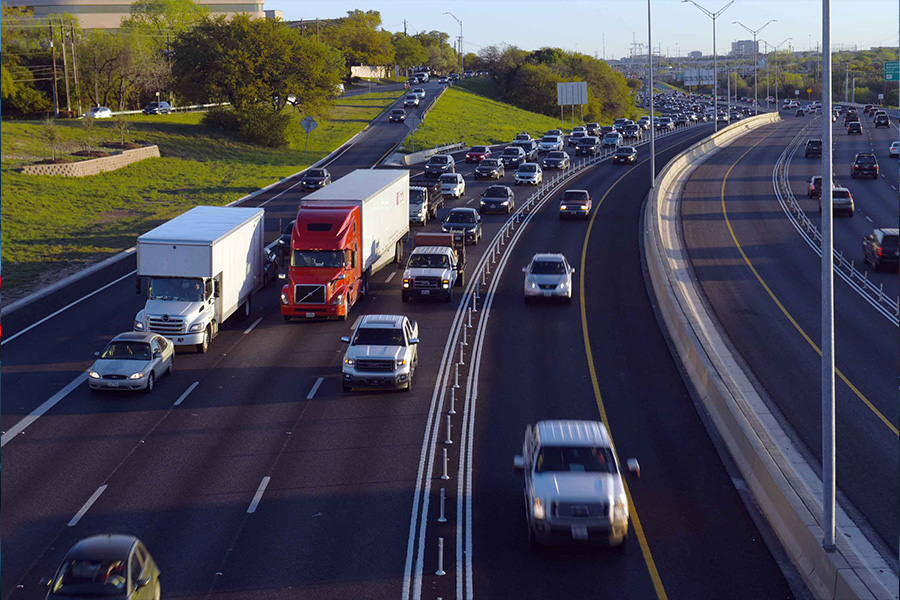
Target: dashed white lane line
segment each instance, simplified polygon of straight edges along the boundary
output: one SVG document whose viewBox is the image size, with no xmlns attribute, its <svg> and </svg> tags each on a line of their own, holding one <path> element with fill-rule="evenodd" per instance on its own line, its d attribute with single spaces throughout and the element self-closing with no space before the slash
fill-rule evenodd
<svg viewBox="0 0 900 600">
<path fill-rule="evenodd" d="M 469 199 L 465 204 L 467 205 L 472 203 L 475 199 L 473 198 Z"/>
<path fill-rule="evenodd" d="M 891 184 L 890 186 L 893 190 L 897 191 L 898 189 L 897 187 Z"/>
<path fill-rule="evenodd" d="M 871 224 L 873 221 L 870 217 L 866 216 L 865 217 Z"/>
<path fill-rule="evenodd" d="M 396 274 L 396 271 L 392 271 L 388 276 L 385 281 L 385 283 L 389 283 L 393 278 Z"/>
<path fill-rule="evenodd" d="M 190 394 L 199 384 L 199 381 L 194 381 L 188 388 L 173 404 L 175 406 L 179 406 Z"/>
<path fill-rule="evenodd" d="M 269 476 L 264 476 L 247 510 L 247 514 L 251 514 L 255 512 L 259 504 L 267 486 L 269 484 L 270 478 Z"/>
<path fill-rule="evenodd" d="M 49 399 L 39 406 L 33 411 L 0 436 L 0 447 L 4 446 L 15 437 L 21 433 L 41 416 L 49 410 L 87 379 L 88 373 L 84 372 L 77 377 Z"/>
<path fill-rule="evenodd" d="M 245 334 L 245 335 L 249 333 L 261 322 L 262 318 L 263 317 L 259 317 L 242 333 Z"/>
<path fill-rule="evenodd" d="M 68 524 L 69 528 L 75 526 L 102 494 L 108 486 L 106 483 L 98 488 L 71 520 Z"/>
<path fill-rule="evenodd" d="M 323 377 L 319 377 L 315 382 L 306 397 L 307 400 L 312 400 L 314 397 L 323 381 Z"/>
</svg>

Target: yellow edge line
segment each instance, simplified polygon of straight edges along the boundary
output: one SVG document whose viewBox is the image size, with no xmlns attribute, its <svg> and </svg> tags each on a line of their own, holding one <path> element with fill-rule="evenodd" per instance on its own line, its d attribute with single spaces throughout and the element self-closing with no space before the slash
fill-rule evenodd
<svg viewBox="0 0 900 600">
<path fill-rule="evenodd" d="M 632 167 L 618 178 L 602 196 L 594 209 L 585 235 L 580 264 L 579 292 L 583 337 L 589 372 L 601 420 L 606 427 L 611 441 L 612 435 L 598 383 L 588 332 L 584 288 L 584 278 L 587 247 L 594 221 L 603 202 L 616 185 L 626 176 L 639 166 L 649 161 L 648 158 Z M 658 600 L 668 600 L 668 598 L 651 552 L 627 483 L 623 477 L 623 486 L 629 502 L 629 512 Z"/>
<path fill-rule="evenodd" d="M 807 334 L 783 305 L 755 268 L 743 249 L 737 238 L 727 213 L 725 202 L 725 185 L 732 170 L 742 158 L 776 131 L 772 131 L 750 147 L 739 157 L 733 163 L 726 172 L 721 185 L 720 198 L 722 211 L 729 231 L 733 241 L 744 261 L 765 290 L 784 315 L 810 346 L 821 356 L 821 350 Z M 892 431 L 895 436 L 900 436 L 900 432 L 839 369 L 835 368 L 836 374 L 871 411 Z"/>
</svg>

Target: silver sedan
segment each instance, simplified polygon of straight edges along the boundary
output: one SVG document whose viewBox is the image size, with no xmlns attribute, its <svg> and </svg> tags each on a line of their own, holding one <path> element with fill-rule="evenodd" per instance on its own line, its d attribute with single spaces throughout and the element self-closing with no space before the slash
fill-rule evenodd
<svg viewBox="0 0 900 600">
<path fill-rule="evenodd" d="M 524 298 L 526 303 L 536 298 L 564 298 L 568 303 L 572 298 L 573 279 L 572 274 L 576 271 L 569 264 L 563 254 L 535 254 L 527 268 L 522 268 L 525 274 L 524 289 Z"/>
<path fill-rule="evenodd" d="M 91 390 L 137 390 L 152 391 L 158 378 L 167 373 L 172 373 L 174 369 L 174 345 L 164 337 L 150 332 L 128 332 L 120 334 L 113 338 L 102 352 L 95 353 L 98 358 L 90 369 L 88 379 Z"/>
</svg>

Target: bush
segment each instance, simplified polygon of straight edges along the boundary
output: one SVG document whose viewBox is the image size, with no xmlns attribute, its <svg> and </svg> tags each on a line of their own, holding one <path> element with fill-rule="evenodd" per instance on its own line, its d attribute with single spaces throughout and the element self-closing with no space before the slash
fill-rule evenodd
<svg viewBox="0 0 900 600">
<path fill-rule="evenodd" d="M 233 110 L 227 107 L 214 107 L 202 115 L 201 124 L 207 127 L 218 129 L 223 129 L 227 131 L 232 131 L 236 132 L 238 129 L 238 119 Z"/>
<path fill-rule="evenodd" d="M 267 147 L 276 148 L 284 148 L 299 137 L 299 123 L 291 117 L 289 113 L 277 113 L 265 106 L 253 106 L 246 109 L 237 116 L 239 136 L 246 141 Z"/>
</svg>

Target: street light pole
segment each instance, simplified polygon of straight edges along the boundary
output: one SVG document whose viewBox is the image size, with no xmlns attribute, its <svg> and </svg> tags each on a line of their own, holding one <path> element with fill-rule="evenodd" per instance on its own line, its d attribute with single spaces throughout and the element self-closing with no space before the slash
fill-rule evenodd
<svg viewBox="0 0 900 600">
<path fill-rule="evenodd" d="M 460 52 L 459 50 L 460 58 L 460 79 L 464 79 L 463 50 L 463 22 L 450 12 L 444 12 L 445 15 L 449 15 L 457 21 L 460 27 L 460 34 L 459 38 L 460 42 Z"/>
<path fill-rule="evenodd" d="M 772 19 L 757 30 L 753 30 L 738 21 L 733 22 L 732 24 L 737 24 L 753 35 L 754 49 L 754 81 L 755 107 L 756 111 L 755 114 L 758 114 L 758 79 L 757 72 L 758 68 L 757 49 L 757 35 L 771 23 L 777 21 L 776 19 Z"/>
<path fill-rule="evenodd" d="M 651 0 L 647 0 L 648 12 L 648 58 L 649 68 L 648 73 L 649 77 L 650 127 L 650 187 L 652 190 L 655 186 L 655 125 L 653 119 L 654 114 L 653 107 L 654 102 L 653 89 L 653 73 L 652 50 L 651 2 Z"/>
<path fill-rule="evenodd" d="M 716 33 L 716 19 L 728 8 L 735 2 L 732 0 L 717 12 L 712 12 L 699 5 L 693 0 L 682 0 L 682 3 L 689 2 L 693 4 L 705 14 L 712 19 L 713 27 L 713 43 L 714 65 L 714 84 L 713 88 L 714 94 L 714 117 L 718 117 L 718 98 L 717 89 L 718 84 L 717 77 L 718 73 L 717 66 Z M 717 118 L 714 118 L 714 132 L 718 127 Z"/>
<path fill-rule="evenodd" d="M 784 40 L 779 44 L 777 46 L 767 43 L 767 47 L 772 46 L 775 52 L 775 75 L 776 73 L 775 82 L 775 106 L 774 108 L 777 113 L 780 109 L 778 103 L 778 70 L 777 53 L 779 48 L 792 39 L 793 38 L 789 37 Z"/>
</svg>

